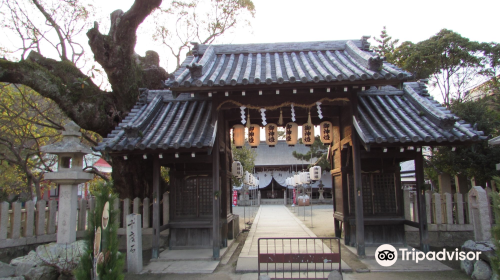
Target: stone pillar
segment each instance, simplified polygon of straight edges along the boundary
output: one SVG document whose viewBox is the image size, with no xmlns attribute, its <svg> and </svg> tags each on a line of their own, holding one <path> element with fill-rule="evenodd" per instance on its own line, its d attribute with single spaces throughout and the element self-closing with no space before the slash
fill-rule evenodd
<svg viewBox="0 0 500 280">
<path fill-rule="evenodd" d="M 453 213 L 452 209 L 453 209 L 452 199 L 452 195 L 449 193 L 445 193 L 444 196 L 445 208 L 446 214 L 445 212 L 446 222 L 448 224 L 453 224 Z"/>
<path fill-rule="evenodd" d="M 464 217 L 463 195 L 460 193 L 456 193 L 454 194 L 454 198 L 456 205 L 456 211 L 457 223 L 460 224 L 464 224 Z"/>
<path fill-rule="evenodd" d="M 60 185 L 59 202 L 58 222 L 57 237 L 57 243 L 61 244 L 72 243 L 76 241 L 76 222 L 77 210 L 76 206 L 78 202 L 78 185 Z"/>
<path fill-rule="evenodd" d="M 287 203 L 287 193 L 285 189 L 284 194 L 284 204 L 286 207 Z"/>
<path fill-rule="evenodd" d="M 8 231 L 7 232 L 8 227 L 9 213 L 9 203 L 7 202 L 1 202 L 0 205 L 0 240 L 4 240 L 7 239 Z"/>
<path fill-rule="evenodd" d="M 473 224 L 474 230 L 475 241 L 490 241 L 491 237 L 491 233 L 490 214 L 487 196 L 486 191 L 480 186 L 475 186 L 470 189 L 468 196 L 470 222 Z"/>
<path fill-rule="evenodd" d="M 260 207 L 261 203 L 261 193 L 259 189 L 258 194 L 258 204 Z"/>
<path fill-rule="evenodd" d="M 456 192 L 464 195 L 468 194 L 468 184 L 466 176 L 462 175 L 455 175 L 455 178 Z"/>
<path fill-rule="evenodd" d="M 442 196 L 445 193 L 452 193 L 451 182 L 451 176 L 447 173 L 442 173 L 438 175 L 439 187 L 439 192 Z"/>
<path fill-rule="evenodd" d="M 412 221 L 412 215 L 411 210 L 412 212 L 410 196 L 410 191 L 405 189 L 403 192 L 404 211 L 405 220 Z M 414 206 L 415 208 L 415 205 Z"/>
<path fill-rule="evenodd" d="M 430 225 L 432 222 L 432 212 L 433 214 L 432 207 L 432 191 L 428 190 L 429 191 L 425 191 L 425 195 L 426 211 L 426 215 L 427 221 Z"/>
<path fill-rule="evenodd" d="M 34 202 L 30 200 L 25 203 L 26 214 L 24 223 L 23 232 L 24 237 L 32 237 L 34 232 L 33 227 L 34 229 L 34 219 L 35 211 Z"/>
<path fill-rule="evenodd" d="M 127 268 L 129 273 L 140 273 L 143 267 L 142 248 L 142 237 L 141 218 L 141 214 L 129 214 L 126 218 L 127 247 Z"/>
<path fill-rule="evenodd" d="M 410 193 L 410 202 L 412 203 L 413 209 L 412 207 L 413 215 L 413 219 L 415 222 L 419 222 L 419 215 L 417 199 L 417 193 L 415 192 L 414 194 Z"/>
<path fill-rule="evenodd" d="M 441 200 L 441 196 L 439 193 L 435 193 L 431 196 L 433 196 L 433 200 L 434 210 L 433 215 L 434 213 L 434 223 L 437 224 L 442 224 L 442 213 Z"/>
</svg>

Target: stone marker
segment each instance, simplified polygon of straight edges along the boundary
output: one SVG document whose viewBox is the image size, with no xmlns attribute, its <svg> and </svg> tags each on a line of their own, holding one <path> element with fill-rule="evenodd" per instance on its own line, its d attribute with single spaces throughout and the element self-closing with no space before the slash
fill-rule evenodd
<svg viewBox="0 0 500 280">
<path fill-rule="evenodd" d="M 127 247 L 127 268 L 129 273 L 140 273 L 143 267 L 142 248 L 142 237 L 141 218 L 141 214 L 129 214 L 126 219 Z"/>
<path fill-rule="evenodd" d="M 490 213 L 486 191 L 480 186 L 475 186 L 470 189 L 468 196 L 469 198 L 469 215 L 471 224 L 473 224 L 474 230 L 475 241 L 489 241 L 491 238 L 491 234 Z"/>
<path fill-rule="evenodd" d="M 287 205 L 287 194 L 285 189 L 284 194 L 284 205 Z"/>
</svg>

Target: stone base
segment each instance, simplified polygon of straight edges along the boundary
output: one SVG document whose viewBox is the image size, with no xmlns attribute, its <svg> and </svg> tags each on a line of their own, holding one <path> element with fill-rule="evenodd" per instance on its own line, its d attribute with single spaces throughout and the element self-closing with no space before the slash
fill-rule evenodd
<svg viewBox="0 0 500 280">
<path fill-rule="evenodd" d="M 474 232 L 465 230 L 461 231 L 455 231 L 433 230 L 432 226 L 436 225 L 429 225 L 428 238 L 429 236 L 429 245 L 433 247 L 460 247 L 466 241 L 474 238 Z M 411 228 L 410 230 L 408 226 L 405 226 L 405 233 L 406 243 L 411 246 L 420 246 L 420 240 L 419 233 L 418 229 Z"/>
</svg>

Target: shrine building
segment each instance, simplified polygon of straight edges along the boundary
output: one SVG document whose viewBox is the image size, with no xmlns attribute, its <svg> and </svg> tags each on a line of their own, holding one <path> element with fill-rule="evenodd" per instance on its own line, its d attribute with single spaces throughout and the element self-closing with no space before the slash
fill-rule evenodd
<svg viewBox="0 0 500 280">
<path fill-rule="evenodd" d="M 220 248 L 226 246 L 228 238 L 235 237 L 231 201 L 231 170 L 232 160 L 231 141 L 240 141 L 235 132 L 242 133 L 242 128 L 249 130 L 266 127 L 266 142 L 256 143 L 256 137 L 247 137 L 251 145 L 267 145 L 276 149 L 277 135 L 273 134 L 278 126 L 287 126 L 287 143 L 300 137 L 295 130 L 299 125 L 303 128 L 305 140 L 314 134 L 314 128 L 320 126 L 319 132 L 328 148 L 328 158 L 331 165 L 330 182 L 333 194 L 334 220 L 331 226 L 338 238 L 343 232 L 345 245 L 355 246 L 359 257 L 365 256 L 365 247 L 387 243 L 396 244 L 404 242 L 405 224 L 419 229 L 421 250 L 428 250 L 426 219 L 415 222 L 405 220 L 399 162 L 414 159 L 418 216 L 426 217 L 424 198 L 424 177 L 422 147 L 466 145 L 485 138 L 483 134 L 457 118 L 430 96 L 425 81 L 414 81 L 412 75 L 387 62 L 369 49 L 368 36 L 358 40 L 258 44 L 196 45 L 177 71 L 166 81 L 164 90 L 144 90 L 136 105 L 122 123 L 95 148 L 114 157 L 126 157 L 132 161 L 141 161 L 152 168 L 153 177 L 143 179 L 152 182 L 154 197 L 159 197 L 160 166 L 170 167 L 170 210 L 167 224 L 160 228 L 158 200 L 153 200 L 154 235 L 159 236 L 160 229 L 170 228 L 170 249 L 199 248 L 213 248 L 213 258 L 220 258 Z M 153 258 L 158 254 L 158 239 L 154 239 Z"/>
</svg>

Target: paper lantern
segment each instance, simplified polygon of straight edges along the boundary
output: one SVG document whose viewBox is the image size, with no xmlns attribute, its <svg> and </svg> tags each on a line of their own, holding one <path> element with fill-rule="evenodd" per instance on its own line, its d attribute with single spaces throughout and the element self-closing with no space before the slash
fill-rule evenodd
<svg viewBox="0 0 500 280">
<path fill-rule="evenodd" d="M 243 176 L 243 170 L 241 162 L 237 161 L 234 161 L 232 164 L 232 175 L 236 177 L 237 178 L 242 178 Z"/>
<path fill-rule="evenodd" d="M 302 126 L 302 140 L 305 146 L 311 146 L 314 142 L 315 139 L 314 134 L 314 126 L 307 123 Z"/>
<path fill-rule="evenodd" d="M 298 136 L 298 126 L 296 123 L 290 122 L 285 125 L 285 135 L 286 141 L 289 146 L 293 146 L 297 144 Z"/>
<path fill-rule="evenodd" d="M 251 124 L 249 128 L 248 129 L 248 142 L 251 148 L 255 148 L 259 146 L 260 142 L 260 126 L 256 124 Z"/>
<path fill-rule="evenodd" d="M 294 185 L 300 185 L 301 183 L 300 179 L 300 175 L 299 174 L 295 174 L 297 175 L 294 175 Z"/>
<path fill-rule="evenodd" d="M 310 182 L 310 177 L 309 172 L 301 172 L 300 175 L 300 180 L 302 184 L 309 184 Z"/>
<path fill-rule="evenodd" d="M 333 141 L 333 134 L 332 123 L 328 121 L 325 121 L 320 123 L 320 138 L 322 143 L 326 145 L 328 145 L 332 143 Z"/>
<path fill-rule="evenodd" d="M 233 142 L 237 149 L 238 148 L 242 148 L 243 144 L 244 146 L 245 134 L 245 128 L 243 125 L 239 124 L 233 126 Z"/>
<path fill-rule="evenodd" d="M 316 181 L 321 179 L 321 167 L 319 166 L 314 166 L 309 169 L 310 177 L 310 179 Z"/>
<path fill-rule="evenodd" d="M 270 123 L 265 126 L 266 139 L 266 143 L 271 147 L 273 147 L 277 144 L 278 140 L 277 125 L 273 123 Z"/>
</svg>

